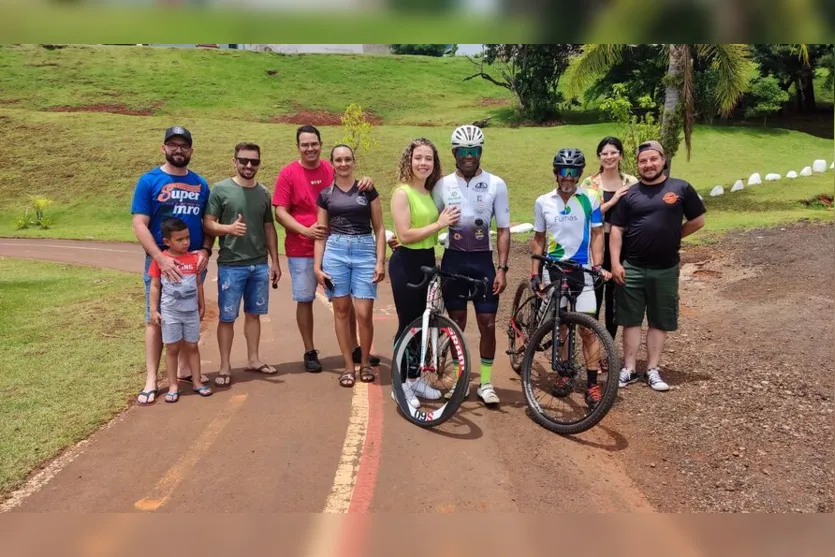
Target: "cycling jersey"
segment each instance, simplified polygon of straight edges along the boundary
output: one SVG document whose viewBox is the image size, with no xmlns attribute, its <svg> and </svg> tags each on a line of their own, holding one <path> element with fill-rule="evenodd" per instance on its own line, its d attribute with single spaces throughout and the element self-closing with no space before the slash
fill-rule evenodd
<svg viewBox="0 0 835 557">
<path fill-rule="evenodd" d="M 571 260 L 581 265 L 587 266 L 591 264 L 591 229 L 602 225 L 599 195 L 579 186 L 568 202 L 564 202 L 556 189 L 536 199 L 534 211 L 535 215 L 534 231 L 547 233 L 546 255 L 562 261 Z"/>
<path fill-rule="evenodd" d="M 454 225 L 449 227 L 448 238 L 448 249 L 459 251 L 492 251 L 492 242 L 490 236 L 491 221 L 495 217 L 497 228 L 509 228 L 510 222 L 507 187 L 503 179 L 482 170 L 469 181 L 455 173 L 446 176 L 436 184 L 432 191 L 432 196 L 440 212 L 447 206 L 459 206 L 461 211 L 459 221 Z"/>
</svg>

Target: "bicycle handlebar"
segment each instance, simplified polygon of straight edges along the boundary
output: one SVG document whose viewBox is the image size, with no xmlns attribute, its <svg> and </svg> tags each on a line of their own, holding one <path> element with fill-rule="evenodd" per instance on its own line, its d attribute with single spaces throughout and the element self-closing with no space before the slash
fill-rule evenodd
<svg viewBox="0 0 835 557">
<path fill-rule="evenodd" d="M 484 279 L 474 279 L 467 276 L 444 272 L 440 268 L 436 267 L 422 266 L 421 271 L 424 275 L 422 281 L 416 284 L 412 283 L 407 283 L 406 287 L 417 289 L 422 288 L 434 275 L 439 275 L 442 279 L 468 281 L 473 287 L 471 293 L 466 296 L 460 296 L 469 301 L 483 294 L 484 290 L 487 286 L 487 281 Z"/>
<path fill-rule="evenodd" d="M 603 277 L 602 273 L 593 269 L 589 269 L 572 261 L 568 260 L 563 261 L 554 259 L 549 257 L 536 254 L 531 254 L 531 259 L 537 259 L 549 267 L 561 267 L 567 269 L 583 272 L 592 275 L 597 278 L 601 278 Z"/>
</svg>

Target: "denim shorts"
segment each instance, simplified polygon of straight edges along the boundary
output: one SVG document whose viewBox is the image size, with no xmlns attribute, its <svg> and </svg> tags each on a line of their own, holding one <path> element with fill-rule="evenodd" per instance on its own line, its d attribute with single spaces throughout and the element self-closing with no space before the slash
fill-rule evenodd
<svg viewBox="0 0 835 557">
<path fill-rule="evenodd" d="M 199 343 L 200 325 L 199 312 L 195 310 L 186 312 L 176 311 L 165 311 L 161 312 L 162 319 L 161 328 L 162 340 L 164 344 L 173 344 L 183 340 L 187 343 L 194 344 Z"/>
<path fill-rule="evenodd" d="M 313 257 L 288 257 L 288 267 L 291 275 L 292 295 L 294 301 L 303 303 L 312 302 L 315 298 L 315 291 L 318 284 L 314 272 Z"/>
<path fill-rule="evenodd" d="M 256 315 L 264 315 L 268 313 L 269 303 L 269 287 L 270 269 L 267 263 L 253 265 L 229 266 L 231 265 L 218 266 L 218 296 L 219 318 L 221 322 L 234 322 L 238 316 L 242 298 L 245 313 Z"/>
<path fill-rule="evenodd" d="M 150 296 L 151 278 L 148 273 L 152 260 L 151 256 L 146 255 L 144 268 L 143 279 L 145 287 L 145 296 L 146 306 L 145 319 L 146 323 L 150 323 Z M 204 269 L 200 276 L 201 285 L 204 282 L 207 275 L 208 269 Z"/>
<path fill-rule="evenodd" d="M 376 243 L 375 238 L 372 234 L 362 235 L 353 235 L 331 234 L 327 240 L 322 263 L 322 270 L 330 276 L 334 287 L 333 291 L 327 290 L 328 298 L 350 296 L 359 299 L 376 299 L 377 289 L 377 284 L 373 282 L 376 259 Z"/>
</svg>

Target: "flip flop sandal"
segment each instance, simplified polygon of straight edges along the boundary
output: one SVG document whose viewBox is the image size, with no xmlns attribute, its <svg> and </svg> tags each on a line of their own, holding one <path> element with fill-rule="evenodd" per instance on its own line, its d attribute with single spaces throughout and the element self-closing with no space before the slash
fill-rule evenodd
<svg viewBox="0 0 835 557">
<path fill-rule="evenodd" d="M 257 372 L 269 375 L 277 374 L 277 370 L 274 369 L 270 372 L 271 367 L 267 364 L 263 364 L 257 368 L 251 367 L 244 368 L 245 371 L 252 372 Z"/>
<path fill-rule="evenodd" d="M 193 377 L 194 376 L 190 375 L 186 377 L 178 377 L 178 381 L 185 382 L 193 383 Z M 210 382 L 208 378 L 205 374 L 201 374 L 201 382 L 204 383 Z"/>
<path fill-rule="evenodd" d="M 222 387 L 226 387 L 231 385 L 231 374 L 220 374 L 214 379 L 215 385 Z"/>
<path fill-rule="evenodd" d="M 170 392 L 166 393 L 165 398 L 165 402 L 168 403 L 175 403 L 179 401 L 180 392 L 178 391 L 173 393 Z"/>
<path fill-rule="evenodd" d="M 156 402 L 157 398 L 157 390 L 156 389 L 149 391 L 144 391 L 140 392 L 138 396 L 146 395 L 146 402 L 141 402 L 137 399 L 137 404 L 144 406 L 152 405 Z M 154 399 L 149 401 L 150 395 L 154 395 Z"/>
<path fill-rule="evenodd" d="M 354 386 L 356 379 L 356 372 L 352 371 L 350 372 L 346 372 L 342 374 L 339 378 L 340 385 L 347 388 L 350 388 Z"/>
<path fill-rule="evenodd" d="M 208 385 L 204 385 L 204 386 L 197 388 L 193 388 L 193 391 L 199 394 L 200 396 L 205 397 L 211 396 L 214 393 Z"/>
<path fill-rule="evenodd" d="M 369 366 L 365 366 L 360 369 L 360 380 L 365 383 L 369 383 L 374 382 L 376 377 L 371 367 Z"/>
</svg>

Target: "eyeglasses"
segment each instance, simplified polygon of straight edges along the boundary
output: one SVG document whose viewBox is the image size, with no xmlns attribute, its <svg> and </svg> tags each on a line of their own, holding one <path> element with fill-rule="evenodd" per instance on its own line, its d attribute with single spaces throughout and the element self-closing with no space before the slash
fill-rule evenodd
<svg viewBox="0 0 835 557">
<path fill-rule="evenodd" d="M 249 164 L 254 167 L 258 167 L 260 164 L 260 159 L 254 159 L 242 157 L 236 157 L 237 162 L 243 166 L 247 166 Z"/>
<path fill-rule="evenodd" d="M 186 152 L 191 149 L 191 146 L 187 144 L 169 143 L 164 143 L 166 148 L 172 151 L 177 151 Z"/>
<path fill-rule="evenodd" d="M 456 156 L 461 158 L 465 158 L 471 156 L 477 158 L 481 156 L 482 152 L 482 147 L 477 146 L 475 147 L 458 147 L 455 152 Z"/>
<path fill-rule="evenodd" d="M 582 172 L 582 169 L 573 167 L 554 167 L 554 174 L 561 178 L 579 178 Z"/>
</svg>

